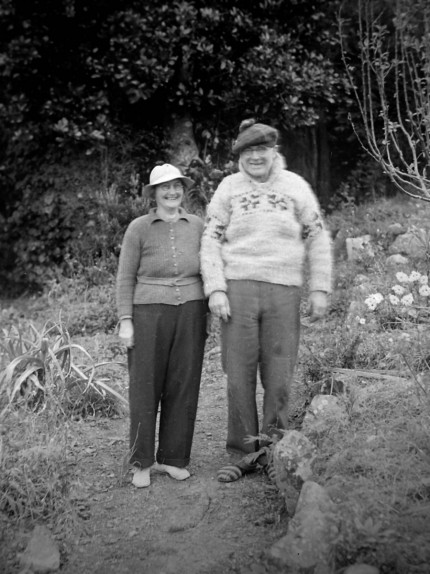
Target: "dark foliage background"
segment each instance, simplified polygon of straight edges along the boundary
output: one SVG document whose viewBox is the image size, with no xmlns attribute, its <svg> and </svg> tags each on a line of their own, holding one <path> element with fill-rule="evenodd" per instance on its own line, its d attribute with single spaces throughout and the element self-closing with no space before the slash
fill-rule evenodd
<svg viewBox="0 0 430 574">
<path fill-rule="evenodd" d="M 324 155 L 333 167 L 332 195 L 351 173 L 353 184 L 342 188 L 342 195 L 354 193 L 354 169 L 367 170 L 359 158 L 357 142 L 349 124 L 348 113 L 356 113 L 341 59 L 337 31 L 337 16 L 341 0 L 212 0 L 151 1 L 115 0 L 0 0 L 0 224 L 1 280 L 14 290 L 36 287 L 65 274 L 86 273 L 94 267 L 114 270 L 123 232 L 129 220 L 149 208 L 148 201 L 141 197 L 141 187 L 154 163 L 171 159 L 171 129 L 177 118 L 190 117 L 199 156 L 186 170 L 198 182 L 189 200 L 189 209 L 201 213 L 221 177 L 235 169 L 230 150 L 239 122 L 245 117 L 253 116 L 277 126 L 283 135 L 284 153 L 288 156 L 295 146 L 295 138 L 304 134 L 304 152 L 316 166 L 307 143 L 322 125 L 325 133 Z"/>
</svg>

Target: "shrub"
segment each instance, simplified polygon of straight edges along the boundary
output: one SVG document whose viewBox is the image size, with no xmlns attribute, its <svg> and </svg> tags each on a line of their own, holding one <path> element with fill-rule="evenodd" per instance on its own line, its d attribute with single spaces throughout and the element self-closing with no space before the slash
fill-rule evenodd
<svg viewBox="0 0 430 574">
<path fill-rule="evenodd" d="M 70 337 L 91 335 L 97 333 L 111 333 L 115 330 L 118 320 L 115 302 L 115 276 L 109 271 L 98 266 L 93 266 L 82 276 L 67 277 L 63 275 L 46 283 L 42 299 L 48 307 L 62 309 L 62 320 L 68 331 Z"/>
<path fill-rule="evenodd" d="M 127 401 L 116 389 L 109 385 L 109 378 L 97 376 L 96 372 L 111 362 L 95 363 L 89 354 L 83 347 L 72 342 L 69 333 L 60 321 L 59 323 L 45 324 L 40 331 L 30 322 L 28 332 L 22 332 L 16 326 L 2 332 L 0 340 L 0 356 L 5 367 L 0 371 L 0 405 L 3 412 L 11 408 L 22 408 L 38 411 L 48 409 L 63 415 L 78 414 L 82 416 L 97 414 L 111 414 L 119 411 L 127 405 Z M 77 361 L 76 355 L 81 356 L 81 362 Z"/>
<path fill-rule="evenodd" d="M 132 138 L 115 133 L 115 146 L 104 143 L 86 149 L 84 144 L 64 148 L 60 143 L 47 148 L 41 145 L 27 146 L 4 160 L 4 169 L 0 175 L 0 183 L 4 183 L 6 176 L 11 190 L 0 207 L 1 214 L 0 239 L 0 282 L 11 291 L 12 295 L 30 289 L 38 289 L 48 281 L 62 274 L 69 275 L 95 265 L 108 266 L 116 265 L 116 257 L 119 253 L 120 239 L 128 223 L 134 216 L 143 214 L 146 210 L 140 197 L 141 187 L 141 174 L 153 162 L 157 147 L 154 143 L 155 134 Z"/>
</svg>

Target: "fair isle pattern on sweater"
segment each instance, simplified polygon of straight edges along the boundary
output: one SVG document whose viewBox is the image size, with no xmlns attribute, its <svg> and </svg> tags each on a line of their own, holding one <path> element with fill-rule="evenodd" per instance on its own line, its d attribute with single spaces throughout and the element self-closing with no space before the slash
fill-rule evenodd
<svg viewBox="0 0 430 574">
<path fill-rule="evenodd" d="M 329 234 L 325 227 L 318 202 L 311 188 L 303 178 L 283 168 L 281 158 L 276 158 L 268 182 L 260 183 L 253 181 L 242 171 L 225 178 L 216 191 L 209 206 L 201 248 L 201 265 L 206 295 L 218 290 L 226 291 L 228 279 L 248 279 L 288 285 L 302 286 L 304 279 L 304 264 L 307 257 L 309 265 L 309 289 L 329 292 L 331 288 L 331 244 Z"/>
</svg>

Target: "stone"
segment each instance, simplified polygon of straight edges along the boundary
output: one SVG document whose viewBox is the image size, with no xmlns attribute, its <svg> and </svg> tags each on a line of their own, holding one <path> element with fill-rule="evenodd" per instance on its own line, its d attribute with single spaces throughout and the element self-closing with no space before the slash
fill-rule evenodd
<svg viewBox="0 0 430 574">
<path fill-rule="evenodd" d="M 393 236 L 397 236 L 403 233 L 404 232 L 404 228 L 403 227 L 400 223 L 396 222 L 391 224 L 390 224 L 387 229 L 387 233 Z"/>
<path fill-rule="evenodd" d="M 376 567 L 362 563 L 357 563 L 346 568 L 346 569 L 343 574 L 379 574 L 379 569 Z"/>
<path fill-rule="evenodd" d="M 287 534 L 273 545 L 268 552 L 268 560 L 275 566 L 290 574 L 334 574 L 335 570 L 334 550 L 339 533 L 339 519 L 337 508 L 323 487 L 312 481 L 305 481 L 298 501 L 296 513 L 289 523 Z"/>
<path fill-rule="evenodd" d="M 327 395 L 319 394 L 314 396 L 302 423 L 302 431 L 306 436 L 311 437 L 320 435 L 330 430 L 333 426 L 346 425 L 348 422 L 348 417 L 346 411 L 338 397 L 331 395 Z"/>
<path fill-rule="evenodd" d="M 273 450 L 273 463 L 275 470 L 275 478 L 276 484 L 280 491 L 283 495 L 286 503 L 287 511 L 291 516 L 294 513 L 299 496 L 303 483 L 312 476 L 312 464 L 316 456 L 316 446 L 305 436 L 301 432 L 294 430 L 285 431 L 285 433 L 281 440 L 276 443 Z"/>
<path fill-rule="evenodd" d="M 28 545 L 21 555 L 19 560 L 22 568 L 29 568 L 36 574 L 43 574 L 57 571 L 60 567 L 60 553 L 57 545 L 53 539 L 49 529 L 44 526 L 37 525 L 34 529 Z"/>
<path fill-rule="evenodd" d="M 371 244 L 371 235 L 364 235 L 364 236 L 346 239 L 346 248 L 347 252 L 348 260 L 353 261 L 361 258 L 365 254 L 374 257 L 374 252 L 373 248 Z"/>
<path fill-rule="evenodd" d="M 424 257 L 427 251 L 429 238 L 427 232 L 423 229 L 418 229 L 416 230 L 407 232 L 407 233 L 399 235 L 391 245 L 387 251 L 391 254 L 400 254 L 417 258 Z"/>
<path fill-rule="evenodd" d="M 386 265 L 392 267 L 405 266 L 408 264 L 409 260 L 404 256 L 398 253 L 389 256 L 386 260 Z"/>
</svg>

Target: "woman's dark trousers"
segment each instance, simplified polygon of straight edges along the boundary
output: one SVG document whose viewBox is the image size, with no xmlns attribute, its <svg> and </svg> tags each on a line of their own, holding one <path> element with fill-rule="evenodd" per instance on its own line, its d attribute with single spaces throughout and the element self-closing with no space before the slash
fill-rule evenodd
<svg viewBox="0 0 430 574">
<path fill-rule="evenodd" d="M 160 409 L 159 418 L 158 449 L 156 455 L 157 462 L 178 467 L 184 467 L 189 463 L 196 415 L 206 334 L 207 300 L 196 300 L 179 305 L 155 304 L 135 305 L 133 311 L 134 333 L 134 348 L 129 350 L 128 359 L 130 380 L 129 391 L 130 415 L 130 436 L 131 464 L 146 469 L 154 463 L 157 413 Z"/>
</svg>

